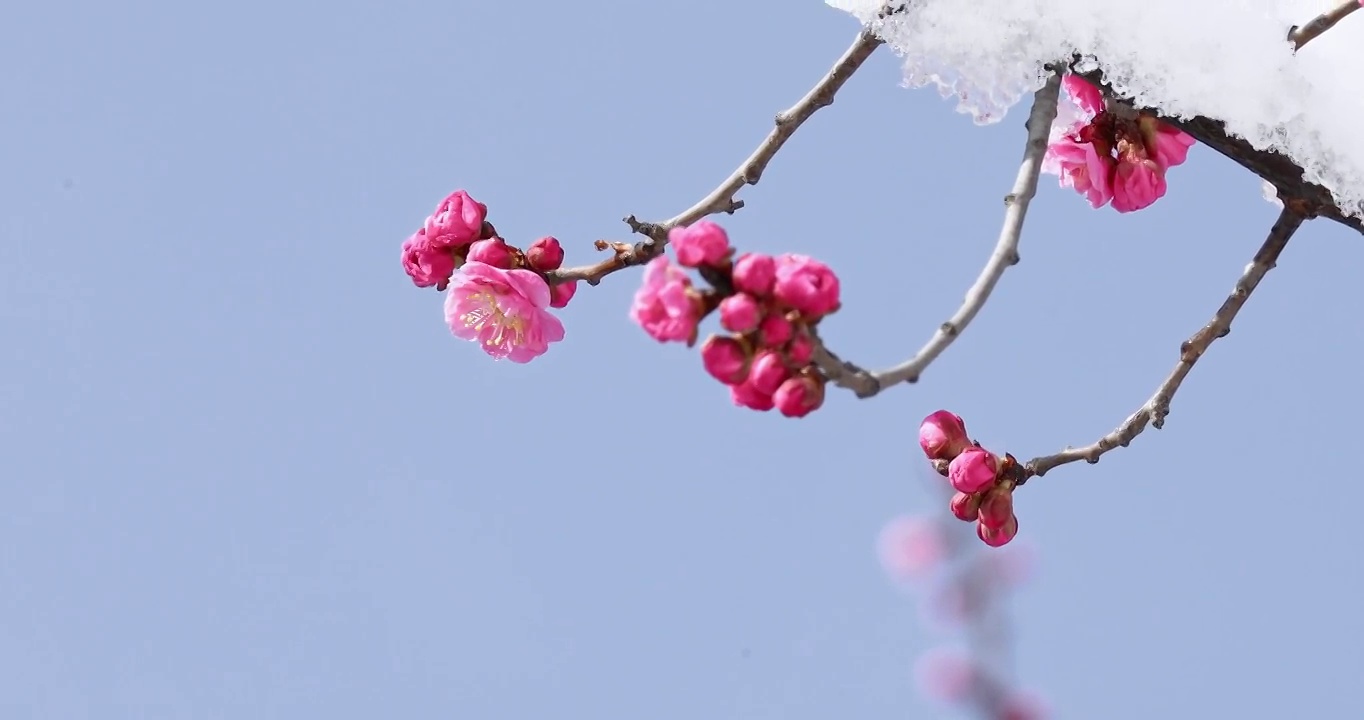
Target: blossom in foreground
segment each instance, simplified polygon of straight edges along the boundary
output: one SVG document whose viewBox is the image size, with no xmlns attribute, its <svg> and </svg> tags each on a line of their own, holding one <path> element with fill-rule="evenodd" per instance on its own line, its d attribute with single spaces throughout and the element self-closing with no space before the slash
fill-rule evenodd
<svg viewBox="0 0 1364 720">
<path fill-rule="evenodd" d="M 452 333 L 461 339 L 477 341 L 485 352 L 495 358 L 525 363 L 545 353 L 550 343 L 561 341 L 566 334 L 562 322 L 546 310 L 550 303 L 550 287 L 540 275 L 525 269 L 507 270 L 476 261 L 469 261 L 450 280 L 444 307 L 445 319 Z"/>
<path fill-rule="evenodd" d="M 672 265 L 666 255 L 660 255 L 646 264 L 642 285 L 636 293 L 630 311 L 630 318 L 638 324 L 652 337 L 660 342 L 694 342 L 700 317 L 697 298 L 689 277 L 682 269 Z"/>
</svg>

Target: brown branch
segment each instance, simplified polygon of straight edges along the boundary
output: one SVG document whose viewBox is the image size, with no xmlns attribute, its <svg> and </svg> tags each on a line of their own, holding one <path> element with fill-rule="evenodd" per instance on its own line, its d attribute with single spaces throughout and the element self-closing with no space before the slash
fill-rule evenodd
<svg viewBox="0 0 1364 720">
<path fill-rule="evenodd" d="M 550 284 L 581 279 L 595 285 L 606 275 L 625 268 L 644 264 L 662 253 L 667 244 L 668 231 L 675 227 L 685 226 L 710 215 L 735 212 L 745 204 L 735 196 L 744 186 L 757 184 L 766 168 L 779 151 L 801 126 L 820 109 L 832 104 L 837 93 L 883 42 L 870 28 L 861 30 L 855 40 L 824 76 L 795 104 L 775 116 L 774 127 L 747 159 L 723 182 L 693 206 L 666 221 L 659 223 L 640 221 L 633 215 L 623 219 L 634 233 L 644 235 L 648 238 L 633 245 L 597 242 L 598 249 L 613 248 L 613 257 L 595 264 L 558 270 L 548 274 Z"/>
<path fill-rule="evenodd" d="M 1295 51 L 1321 35 L 1333 27 L 1343 19 L 1360 8 L 1361 4 L 1359 0 L 1344 0 L 1340 5 L 1318 16 L 1301 27 L 1297 26 L 1291 27 L 1287 38 L 1292 44 Z"/>
<path fill-rule="evenodd" d="M 1050 128 L 1056 115 L 1061 78 L 1055 73 L 1035 95 L 1027 125 L 1028 131 L 1024 154 L 1011 192 L 1005 196 L 1005 218 L 994 250 L 957 311 L 939 327 L 925 345 L 909 360 L 883 371 L 871 372 L 841 360 L 817 342 L 816 362 L 832 383 L 853 391 L 860 398 L 870 397 L 893 385 L 917 382 L 921 374 L 969 325 L 984 306 L 1005 271 L 1019 262 L 1018 247 L 1029 203 L 1035 195 Z"/>
<path fill-rule="evenodd" d="M 1129 417 L 1116 429 L 1090 445 L 1032 459 L 1024 465 L 1024 476 L 1040 476 L 1058 466 L 1083 460 L 1092 464 L 1098 462 L 1101 456 L 1114 449 L 1127 446 L 1149 425 L 1160 430 L 1169 411 L 1172 399 L 1193 367 L 1214 341 L 1230 333 L 1232 322 L 1266 274 L 1275 267 L 1280 254 L 1303 221 L 1314 214 L 1313 210 L 1299 202 L 1285 200 L 1285 205 L 1264 243 L 1240 277 L 1232 291 L 1210 321 L 1181 345 L 1179 361 L 1145 404 Z"/>
</svg>

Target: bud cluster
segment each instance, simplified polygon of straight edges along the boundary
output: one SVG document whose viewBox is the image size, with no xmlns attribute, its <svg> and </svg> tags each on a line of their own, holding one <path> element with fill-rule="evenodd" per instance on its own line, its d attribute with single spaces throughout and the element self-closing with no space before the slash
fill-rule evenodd
<svg viewBox="0 0 1364 720">
<path fill-rule="evenodd" d="M 920 426 L 919 439 L 922 450 L 938 471 L 947 477 L 955 492 L 950 501 L 952 515 L 963 521 L 976 523 L 977 536 L 989 546 L 998 547 L 1009 543 L 1018 533 L 1018 521 L 1014 512 L 1013 499 L 1018 467 L 1013 457 L 1006 453 L 1002 458 L 969 439 L 962 418 L 946 410 L 939 410 L 926 417 Z"/>
<path fill-rule="evenodd" d="M 635 296 L 630 313 L 633 320 L 659 342 L 697 343 L 700 322 L 715 310 L 726 333 L 710 335 L 701 346 L 702 363 L 709 374 L 729 387 L 733 404 L 759 411 L 777 410 L 787 417 L 803 417 L 823 405 L 826 379 L 813 364 L 814 343 L 810 329 L 823 318 L 839 309 L 840 281 L 828 266 L 805 255 L 744 253 L 736 258 L 726 232 L 716 223 L 703 219 L 689 226 L 671 229 L 668 242 L 677 256 L 677 266 L 665 255 L 652 259 L 645 270 L 643 284 Z M 695 269 L 711 287 L 699 290 L 683 267 Z"/>
</svg>

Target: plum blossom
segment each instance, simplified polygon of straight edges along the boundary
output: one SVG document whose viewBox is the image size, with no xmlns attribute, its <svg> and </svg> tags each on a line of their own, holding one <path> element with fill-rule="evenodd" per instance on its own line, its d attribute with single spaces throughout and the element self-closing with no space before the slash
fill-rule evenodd
<svg viewBox="0 0 1364 720">
<path fill-rule="evenodd" d="M 551 291 L 544 279 L 536 273 L 522 269 L 507 270 L 476 261 L 466 263 L 451 279 L 444 305 L 445 319 L 454 335 L 462 339 L 476 341 L 487 354 L 497 359 L 505 358 L 517 363 L 525 363 L 545 353 L 550 343 L 561 341 L 566 333 L 560 320 L 548 312 Z"/>
<path fill-rule="evenodd" d="M 652 260 L 645 266 L 642 285 L 635 295 L 630 310 L 630 318 L 642 327 L 651 337 L 660 342 L 694 342 L 700 315 L 691 281 L 683 270 L 671 264 L 667 256 L 661 255 Z"/>
<path fill-rule="evenodd" d="M 730 249 L 727 233 L 716 223 L 703 219 L 685 227 L 675 227 L 669 231 L 668 241 L 677 255 L 679 265 L 686 267 L 714 266 L 724 260 Z"/>
</svg>

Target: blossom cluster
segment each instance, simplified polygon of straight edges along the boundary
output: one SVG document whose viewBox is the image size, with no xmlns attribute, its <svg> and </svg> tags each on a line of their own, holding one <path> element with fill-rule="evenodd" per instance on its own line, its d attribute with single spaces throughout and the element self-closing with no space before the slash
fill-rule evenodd
<svg viewBox="0 0 1364 720">
<path fill-rule="evenodd" d="M 1013 475 L 1016 463 L 1010 455 L 1000 457 L 970 440 L 961 417 L 946 410 L 939 410 L 926 417 L 920 426 L 919 437 L 920 445 L 925 454 L 946 476 L 955 493 L 949 502 L 952 515 L 963 521 L 976 523 L 977 536 L 989 546 L 998 547 L 1009 543 L 1018 533 L 1018 521 L 1014 512 L 1013 493 L 1015 486 Z"/>
<path fill-rule="evenodd" d="M 446 321 L 455 337 L 478 342 L 484 351 L 492 357 L 524 364 L 546 352 L 549 344 L 564 339 L 564 324 L 547 309 L 566 307 L 576 292 L 576 281 L 549 285 L 544 274 L 560 268 L 565 257 L 559 241 L 551 236 L 538 239 L 525 250 L 508 244 L 487 220 L 487 207 L 459 189 L 441 201 L 422 226 L 402 244 L 402 266 L 416 287 L 433 287 L 446 293 L 444 312 Z"/>
<path fill-rule="evenodd" d="M 1166 174 L 1169 168 L 1183 163 L 1194 140 L 1190 135 L 1148 114 L 1124 107 L 1107 107 L 1100 89 L 1073 73 L 1063 78 L 1063 88 L 1078 112 L 1059 113 L 1044 160 L 1043 169 L 1059 176 L 1061 187 L 1070 187 L 1087 198 L 1094 209 L 1109 204 L 1119 212 L 1130 212 L 1146 208 L 1165 195 L 1167 189 Z"/>
<path fill-rule="evenodd" d="M 674 227 L 669 233 L 669 244 L 678 259 L 675 265 L 666 254 L 649 261 L 630 310 L 630 317 L 658 342 L 685 342 L 689 347 L 697 343 L 700 322 L 718 309 L 720 324 L 728 333 L 710 335 L 702 344 L 700 353 L 705 371 L 728 387 L 735 405 L 761 411 L 776 409 L 787 417 L 803 417 L 823 405 L 826 379 L 813 364 L 814 343 L 810 329 L 822 319 L 840 308 L 840 282 L 830 267 L 806 255 L 745 253 L 736 257 L 726 232 L 713 221 L 701 220 L 685 227 Z M 711 287 L 698 289 L 685 268 L 695 269 Z"/>
</svg>

